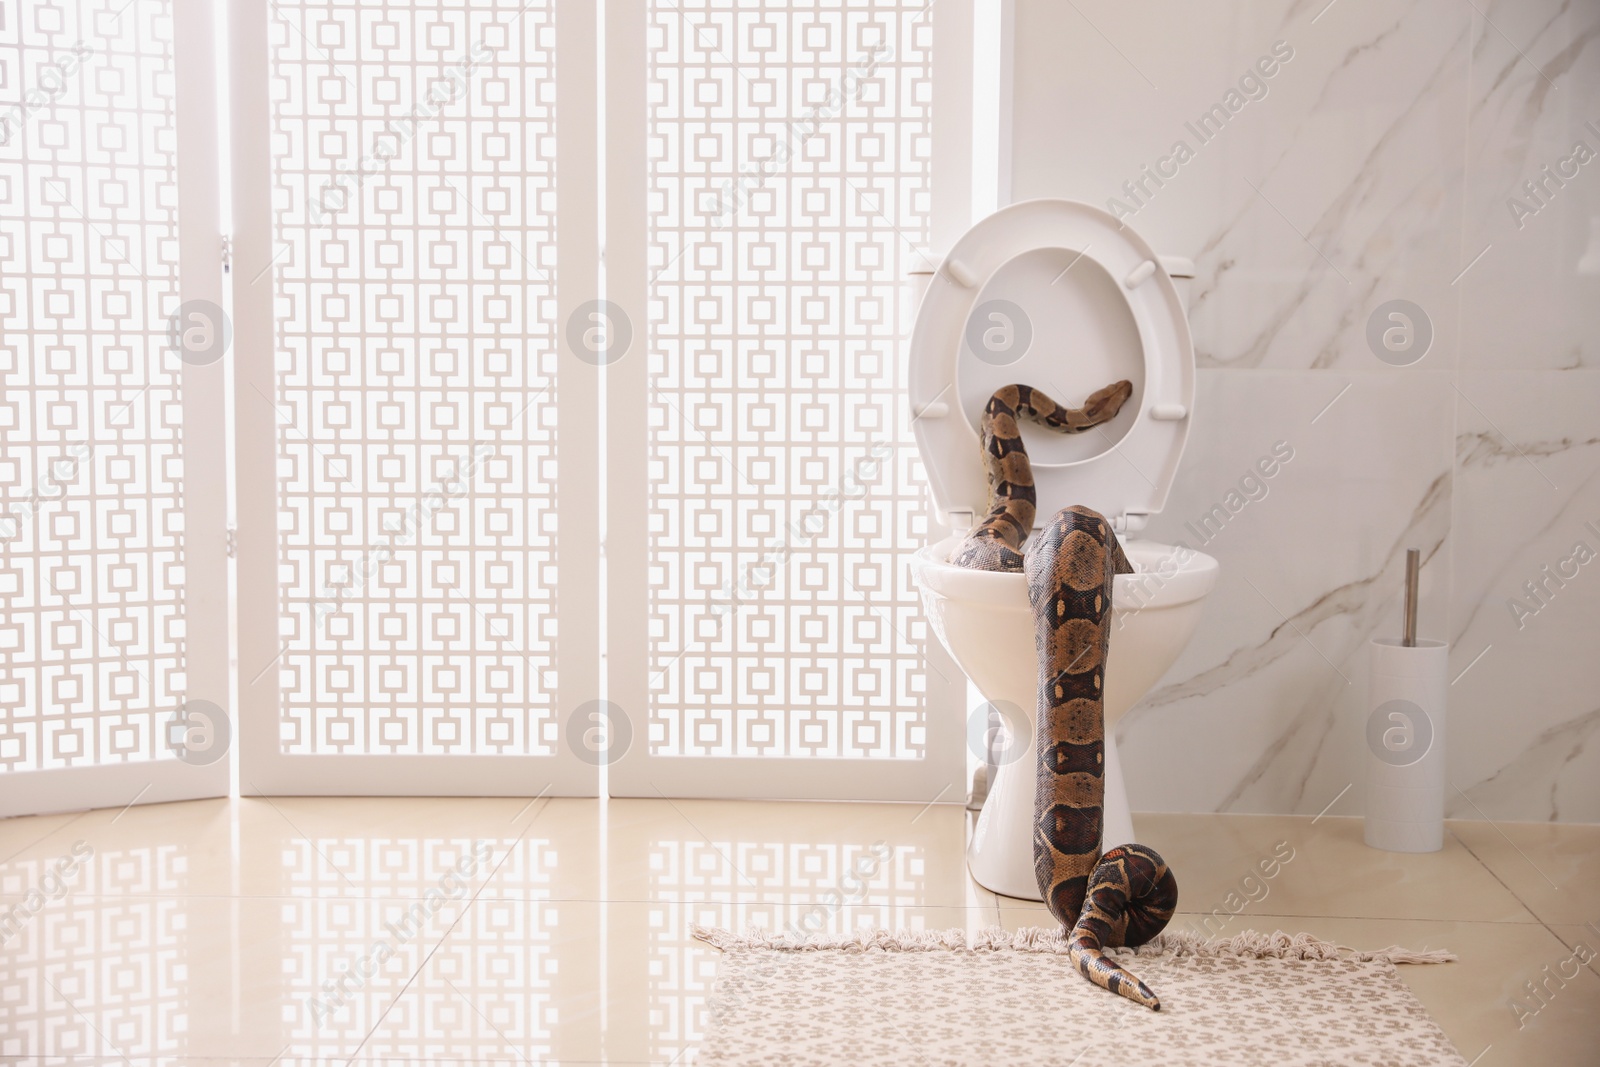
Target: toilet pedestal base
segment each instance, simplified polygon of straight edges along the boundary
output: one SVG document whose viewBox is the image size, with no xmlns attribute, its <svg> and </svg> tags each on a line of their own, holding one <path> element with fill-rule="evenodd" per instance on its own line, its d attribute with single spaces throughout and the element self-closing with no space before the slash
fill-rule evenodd
<svg viewBox="0 0 1600 1067">
<path fill-rule="evenodd" d="M 1033 864 L 1033 833 L 1037 751 L 1031 740 L 1025 751 L 1006 764 L 997 767 L 967 852 L 967 863 L 976 882 L 1002 896 L 1041 901 Z M 1105 741 L 1105 787 L 1102 848 L 1135 842 L 1132 819 L 1114 738 L 1108 729 Z"/>
</svg>

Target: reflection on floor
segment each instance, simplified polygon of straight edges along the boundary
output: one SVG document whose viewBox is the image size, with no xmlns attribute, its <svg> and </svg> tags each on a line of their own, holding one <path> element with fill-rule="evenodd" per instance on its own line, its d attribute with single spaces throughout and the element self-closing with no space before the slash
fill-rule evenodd
<svg viewBox="0 0 1600 1067">
<path fill-rule="evenodd" d="M 1049 924 L 1041 905 L 993 896 L 969 880 L 962 857 L 970 817 L 958 806 L 740 803 L 716 801 L 288 798 L 202 801 L 0 821 L 0 1056 L 27 1062 L 355 1062 L 692 1063 L 717 955 L 688 937 L 688 924 L 843 931 L 865 927 L 966 928 Z M 1404 857 L 1365 849 L 1359 819 L 1147 814 L 1137 818 L 1141 840 L 1167 855 L 1181 882 L 1180 925 L 1230 935 L 1249 928 L 1305 931 L 1360 947 L 1450 947 L 1461 961 L 1401 972 L 1467 1059 L 1485 1067 L 1538 1062 L 1593 1063 L 1600 1017 L 1600 827 L 1452 822 L 1442 853 Z"/>
</svg>

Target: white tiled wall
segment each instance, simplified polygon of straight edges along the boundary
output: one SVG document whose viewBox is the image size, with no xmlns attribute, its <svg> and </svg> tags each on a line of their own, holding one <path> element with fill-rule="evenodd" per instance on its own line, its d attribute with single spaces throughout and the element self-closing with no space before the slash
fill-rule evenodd
<svg viewBox="0 0 1600 1067">
<path fill-rule="evenodd" d="M 1228 0 L 1219 3 L 1017 0 L 1013 199 L 1057 195 L 1105 206 L 1113 196 L 1136 209 L 1128 221 L 1161 251 L 1197 259 L 1192 318 L 1201 370 L 1196 422 L 1177 487 L 1147 536 L 1200 544 L 1184 524 L 1206 511 L 1278 440 L 1292 445 L 1295 458 L 1205 547 L 1224 568 L 1201 633 L 1158 690 L 1120 724 L 1134 809 L 1316 813 L 1354 782 L 1332 811 L 1360 813 L 1367 640 L 1397 631 L 1405 548 L 1424 549 L 1422 635 L 1451 642 L 1449 814 L 1500 819 L 1600 821 L 1600 5 L 1586 0 L 1332 0 Z M 1395 298 L 1422 306 L 1435 334 L 1424 359 L 1400 368 L 1378 360 L 1366 341 L 1372 309 Z M 1583 541 L 1598 557 L 1578 570 L 1518 618 L 1506 603 Z M 1182 141 L 1193 153 L 1160 188 L 1147 178 L 1137 204 L 1122 190 Z M 1203 144 L 1190 127 L 1215 104 L 1239 106 Z M 1535 201 L 1521 188 L 1548 164 L 1561 178 Z M 1227 100 L 1248 72 L 1273 71 Z M 1596 158 L 1567 164 L 1580 140 Z M 1512 195 L 1537 211 L 1512 211 Z"/>
</svg>

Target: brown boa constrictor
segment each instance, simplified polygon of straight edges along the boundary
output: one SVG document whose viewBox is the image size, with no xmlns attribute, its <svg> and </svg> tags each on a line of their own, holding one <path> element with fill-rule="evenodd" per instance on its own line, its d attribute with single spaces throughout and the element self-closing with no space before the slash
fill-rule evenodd
<svg viewBox="0 0 1600 1067">
<path fill-rule="evenodd" d="M 1069 931 L 1069 956 L 1086 979 L 1157 1011 L 1160 1001 L 1144 983 L 1104 956 L 1105 948 L 1145 944 L 1165 927 L 1177 907 L 1176 880 L 1158 853 L 1138 844 L 1124 844 L 1101 853 L 1104 793 L 1104 728 L 1103 691 L 1115 574 L 1134 572 L 1105 517 L 1082 505 L 1063 508 L 1041 532 L 1025 556 L 1021 549 L 1032 528 L 1037 502 L 1031 468 L 1017 425 L 1019 414 L 1060 432 L 1080 432 L 1113 418 L 1133 391 L 1130 383 L 1122 380 L 1092 394 L 1081 409 L 1061 409 L 1049 398 L 1027 386 L 1011 385 L 997 391 L 986 406 L 981 425 L 992 507 L 950 556 L 950 563 L 981 570 L 1025 571 L 1034 615 L 1039 669 L 1034 854 L 1037 881 L 1052 915 Z"/>
</svg>

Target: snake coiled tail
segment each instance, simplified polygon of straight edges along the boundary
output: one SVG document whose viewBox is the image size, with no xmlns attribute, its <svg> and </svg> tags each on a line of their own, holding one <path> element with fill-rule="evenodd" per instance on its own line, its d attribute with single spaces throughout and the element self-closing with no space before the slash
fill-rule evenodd
<svg viewBox="0 0 1600 1067">
<path fill-rule="evenodd" d="M 1080 505 L 1060 510 L 1023 555 L 1022 546 L 1032 528 L 1037 502 L 1030 463 L 1017 428 L 1019 415 L 1066 432 L 1077 432 L 1113 418 L 1133 391 L 1130 383 L 1122 380 L 1092 394 L 1081 409 L 1061 410 L 1049 398 L 1025 386 L 1006 386 L 991 398 L 982 419 L 984 457 L 991 489 L 991 509 L 949 557 L 952 564 L 987 570 L 1024 571 L 1035 620 L 1035 644 L 1039 670 L 1037 731 L 1038 745 L 1033 852 L 1037 882 L 1050 913 L 1068 930 L 1068 956 L 1090 982 L 1158 1011 L 1160 1000 L 1144 983 L 1105 956 L 1106 948 L 1144 945 L 1167 925 L 1177 905 L 1177 882 L 1161 856 L 1144 846 L 1126 843 L 1101 854 L 1105 792 L 1104 691 L 1115 575 L 1135 572 L 1104 515 Z"/>
<path fill-rule="evenodd" d="M 1069 956 L 1082 974 L 1095 984 L 1159 1011 L 1159 999 L 1143 982 L 1106 957 L 1103 949 L 1120 945 L 1137 946 L 1148 942 L 1168 924 L 1176 905 L 1176 882 L 1160 855 L 1141 845 L 1123 845 L 1105 852 L 1089 879 L 1086 901 L 1069 938 Z"/>
<path fill-rule="evenodd" d="M 1030 533 L 1036 514 L 1037 498 L 1029 460 L 1017 424 L 1020 416 L 1063 433 L 1078 433 L 1112 419 L 1132 393 L 1132 383 L 1122 379 L 1091 394 L 1080 409 L 1064 408 L 1043 393 L 1026 385 L 1009 385 L 997 390 L 986 405 L 980 426 L 984 460 L 990 491 L 990 510 L 949 557 L 950 563 L 975 569 L 1015 572 L 1023 570 L 1022 545 Z"/>
</svg>

